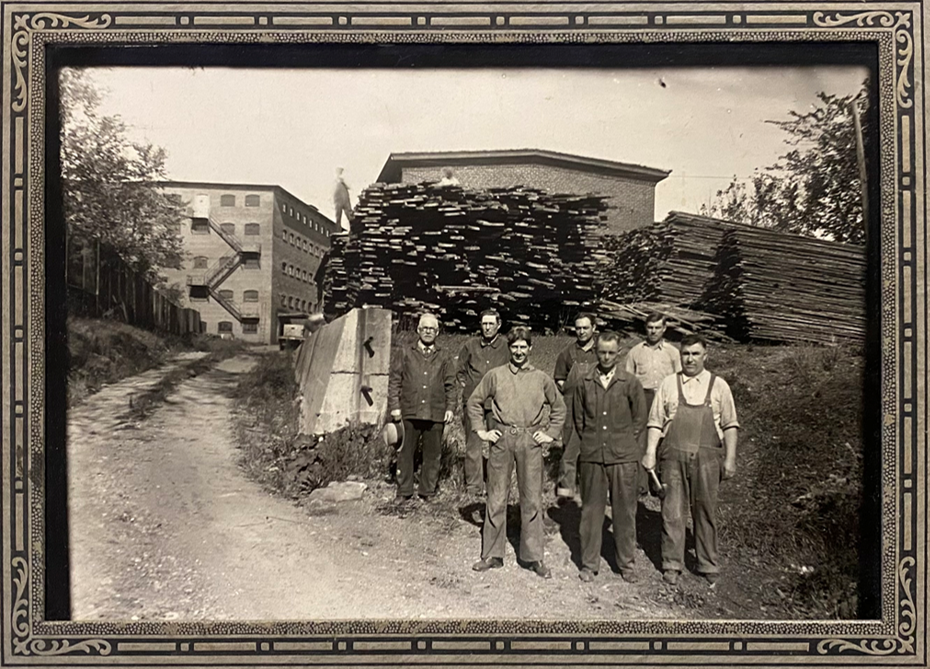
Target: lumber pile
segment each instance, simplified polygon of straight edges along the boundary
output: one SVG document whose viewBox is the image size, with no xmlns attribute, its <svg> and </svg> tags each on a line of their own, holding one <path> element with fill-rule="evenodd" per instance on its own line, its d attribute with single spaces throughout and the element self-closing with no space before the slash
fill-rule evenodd
<svg viewBox="0 0 930 669">
<path fill-rule="evenodd" d="M 425 183 L 417 184 L 375 184 L 362 192 L 349 235 L 334 235 L 323 284 L 327 316 L 336 317 L 353 308 L 367 305 L 388 308 L 402 315 L 428 310 L 437 315 L 447 331 L 474 332 L 480 310 L 494 306 L 509 323 L 529 325 L 537 330 L 554 329 L 567 313 L 593 304 L 599 259 L 603 258 L 597 232 L 604 226 L 605 198 L 594 195 L 561 195 L 524 187 L 493 189 L 478 191 Z"/>
<path fill-rule="evenodd" d="M 717 271 L 704 297 L 704 307 L 728 321 L 728 333 L 741 340 L 780 342 L 810 342 L 829 343 L 839 340 L 864 341 L 866 330 L 866 262 L 865 247 L 804 237 L 741 225 L 726 232 L 719 250 Z"/>
<path fill-rule="evenodd" d="M 642 302 L 623 304 L 602 300 L 597 305 L 596 312 L 607 324 L 609 328 L 621 332 L 642 332 L 647 316 L 654 312 L 660 313 L 666 316 L 666 323 L 669 331 L 682 335 L 699 332 L 711 341 L 733 342 L 732 338 L 723 333 L 715 315 L 666 303 Z"/>
</svg>

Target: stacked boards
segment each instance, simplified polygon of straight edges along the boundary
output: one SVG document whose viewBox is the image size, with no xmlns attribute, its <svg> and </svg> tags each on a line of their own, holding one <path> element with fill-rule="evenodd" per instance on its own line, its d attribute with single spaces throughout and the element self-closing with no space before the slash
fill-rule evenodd
<svg viewBox="0 0 930 669">
<path fill-rule="evenodd" d="M 374 306 L 388 308 L 403 316 L 425 311 L 435 313 L 448 331 L 470 332 L 476 329 L 478 315 L 484 308 L 497 308 L 509 323 L 528 325 L 539 331 L 554 330 L 576 310 L 593 305 L 599 261 L 604 257 L 597 232 L 604 226 L 605 198 L 594 195 L 561 195 L 524 187 L 479 190 L 423 183 L 419 184 L 375 184 L 362 192 L 350 233 L 334 236 L 323 284 L 327 317 L 337 317 L 355 307 Z"/>
</svg>

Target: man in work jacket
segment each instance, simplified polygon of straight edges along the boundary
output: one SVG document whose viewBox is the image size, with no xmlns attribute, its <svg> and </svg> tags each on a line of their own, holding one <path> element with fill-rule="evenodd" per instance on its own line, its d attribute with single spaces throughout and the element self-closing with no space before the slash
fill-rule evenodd
<svg viewBox="0 0 930 669">
<path fill-rule="evenodd" d="M 725 380 L 706 370 L 707 344 L 701 335 L 686 335 L 681 342 L 682 372 L 668 377 L 661 383 L 649 414 L 646 452 L 641 463 L 647 470 L 655 468 L 660 438 L 663 446 L 658 457 L 662 482 L 666 489 L 662 505 L 662 566 L 665 582 L 677 584 L 684 563 L 686 518 L 689 508 L 693 521 L 698 571 L 713 587 L 719 575 L 716 514 L 718 486 L 721 480 L 731 478 L 736 473 L 736 455 L 739 425 L 731 391 Z"/>
<path fill-rule="evenodd" d="M 579 313 L 574 320 L 576 341 L 561 352 L 557 358 L 553 376 L 565 398 L 568 414 L 562 434 L 563 452 L 560 464 L 560 474 L 557 495 L 561 498 L 569 498 L 574 496 L 576 488 L 579 441 L 574 429 L 574 423 L 571 416 L 573 391 L 578 382 L 597 361 L 595 346 L 595 317 L 588 313 Z"/>
<path fill-rule="evenodd" d="M 582 558 L 581 581 L 591 582 L 598 571 L 601 557 L 602 529 L 608 492 L 611 503 L 615 555 L 622 578 L 631 584 L 637 580 L 633 570 L 636 541 L 636 518 L 638 494 L 638 477 L 643 451 L 641 436 L 645 429 L 648 412 L 642 386 L 635 377 L 621 370 L 617 364 L 620 351 L 619 336 L 612 331 L 599 334 L 596 346 L 598 362 L 580 381 L 573 394 L 573 414 L 575 429 L 580 437 L 579 471 L 582 501 L 580 529 Z"/>
<path fill-rule="evenodd" d="M 455 398 L 455 378 L 453 364 L 435 343 L 438 332 L 438 319 L 430 313 L 420 317 L 417 330 L 419 338 L 415 344 L 397 349 L 392 354 L 388 388 L 388 406 L 393 422 L 403 421 L 405 439 L 398 453 L 397 500 L 409 500 L 414 495 L 414 457 L 418 444 L 422 443 L 422 461 L 418 487 L 420 498 L 428 499 L 437 492 L 440 465 L 443 424 L 452 421 Z"/>
<path fill-rule="evenodd" d="M 502 567 L 507 537 L 506 516 L 512 472 L 516 464 L 521 520 L 519 556 L 527 568 L 543 578 L 551 578 L 551 572 L 544 562 L 544 538 L 542 495 L 544 446 L 553 442 L 561 432 L 565 417 L 565 405 L 554 381 L 545 373 L 528 364 L 528 356 L 532 347 L 531 333 L 527 327 L 513 327 L 507 337 L 510 355 L 509 364 L 489 370 L 466 402 L 471 423 L 481 439 L 490 442 L 489 453 L 486 509 L 482 535 L 481 559 L 472 566 L 476 572 Z M 485 403 L 490 399 L 493 429 L 484 429 L 481 425 Z M 548 404 L 548 421 L 544 420 Z"/>
<path fill-rule="evenodd" d="M 484 419 L 480 425 L 473 426 L 470 422 L 465 404 L 480 381 L 489 370 L 507 363 L 510 355 L 505 337 L 499 334 L 501 319 L 497 310 L 485 310 L 480 315 L 481 336 L 470 338 L 459 353 L 457 379 L 463 390 L 463 425 L 466 437 L 464 466 L 466 487 L 470 495 L 481 495 L 484 491 L 484 472 L 483 443 L 473 428 L 487 429 L 487 420 L 490 416 L 490 402 L 485 406 Z"/>
</svg>

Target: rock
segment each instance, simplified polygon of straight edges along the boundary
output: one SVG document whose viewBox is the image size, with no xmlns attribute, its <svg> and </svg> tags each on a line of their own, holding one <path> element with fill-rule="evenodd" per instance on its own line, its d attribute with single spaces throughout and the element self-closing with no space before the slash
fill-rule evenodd
<svg viewBox="0 0 930 669">
<path fill-rule="evenodd" d="M 365 483 L 353 481 L 346 481 L 344 482 L 332 482 L 325 488 L 319 488 L 313 491 L 309 497 L 309 501 L 332 502 L 341 502 L 361 499 L 367 487 Z"/>
</svg>

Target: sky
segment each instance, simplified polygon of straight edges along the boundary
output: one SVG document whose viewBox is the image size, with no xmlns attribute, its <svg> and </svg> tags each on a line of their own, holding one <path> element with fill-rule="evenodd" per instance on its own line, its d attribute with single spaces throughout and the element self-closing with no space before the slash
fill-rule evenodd
<svg viewBox="0 0 930 669">
<path fill-rule="evenodd" d="M 673 172 L 656 189 L 656 220 L 672 210 L 696 212 L 735 177 L 748 180 L 755 170 L 773 164 L 786 150 L 785 133 L 766 120 L 787 120 L 790 109 L 802 113 L 812 108 L 818 91 L 841 95 L 856 93 L 868 73 L 863 68 L 839 66 L 796 67 L 625 69 L 474 68 L 469 70 L 150 68 L 92 68 L 92 77 L 104 94 L 101 112 L 121 116 L 132 139 L 147 141 L 166 149 L 170 180 L 279 185 L 333 217 L 332 190 L 336 167 L 342 167 L 354 203 L 360 191 L 376 179 L 391 152 L 536 148 L 649 166 Z"/>
</svg>

